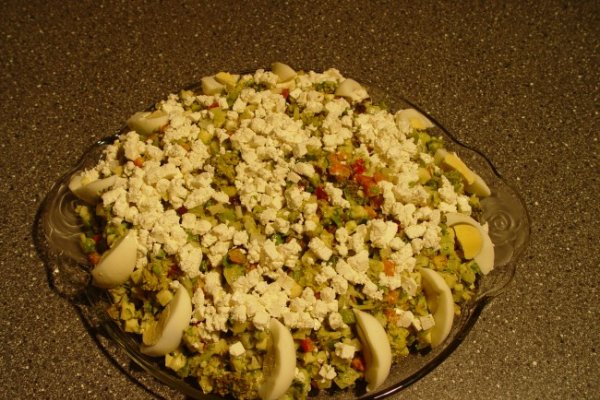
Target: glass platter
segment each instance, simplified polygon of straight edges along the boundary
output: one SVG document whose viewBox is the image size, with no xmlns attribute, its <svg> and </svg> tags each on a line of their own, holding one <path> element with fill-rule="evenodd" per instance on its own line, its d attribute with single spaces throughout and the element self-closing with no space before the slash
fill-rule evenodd
<svg viewBox="0 0 600 400">
<path fill-rule="evenodd" d="M 488 158 L 479 151 L 462 144 L 446 129 L 432 117 L 406 99 L 391 96 L 378 90 L 369 89 L 373 101 L 384 101 L 394 111 L 404 108 L 416 108 L 436 125 L 427 133 L 444 136 L 447 150 L 455 151 L 464 162 L 481 176 L 492 190 L 492 195 L 481 200 L 483 211 L 482 220 L 489 224 L 489 234 L 495 246 L 495 262 L 493 271 L 481 279 L 476 297 L 462 308 L 461 316 L 455 318 L 451 333 L 443 344 L 424 354 L 412 354 L 404 359 L 401 364 L 394 365 L 385 383 L 374 392 L 366 393 L 364 385 L 345 391 L 336 390 L 322 391 L 311 398 L 350 399 L 381 399 L 398 392 L 420 379 L 442 363 L 464 340 L 488 302 L 501 293 L 514 276 L 517 261 L 527 244 L 530 232 L 529 218 L 523 202 L 518 194 L 500 175 Z M 80 229 L 74 209 L 77 201 L 67 187 L 70 177 L 80 170 L 94 166 L 101 156 L 103 149 L 119 135 L 130 130 L 125 126 L 116 133 L 97 142 L 86 151 L 75 167 L 62 176 L 53 186 L 43 202 L 36 217 L 35 232 L 36 247 L 45 264 L 49 283 L 53 290 L 71 302 L 78 310 L 83 321 L 91 335 L 99 334 L 117 347 L 118 351 L 161 382 L 191 398 L 198 399 L 220 399 L 214 395 L 205 395 L 192 380 L 184 380 L 166 368 L 162 358 L 153 358 L 143 355 L 139 350 L 139 340 L 137 335 L 126 333 L 106 313 L 110 300 L 105 290 L 92 286 L 87 259 L 80 248 L 78 236 Z M 101 349 L 118 366 L 117 356 L 107 349 Z M 119 368 L 135 381 L 136 377 L 126 370 Z M 197 85 L 190 85 L 185 89 L 198 89 Z M 101 341 L 95 338 L 99 346 Z"/>
</svg>

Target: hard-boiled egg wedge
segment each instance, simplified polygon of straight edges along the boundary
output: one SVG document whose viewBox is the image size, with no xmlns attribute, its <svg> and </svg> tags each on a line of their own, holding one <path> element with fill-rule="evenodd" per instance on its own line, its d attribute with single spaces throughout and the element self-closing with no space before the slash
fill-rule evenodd
<svg viewBox="0 0 600 400">
<path fill-rule="evenodd" d="M 158 322 L 145 331 L 143 335 L 143 344 L 140 349 L 141 352 L 150 356 L 163 356 L 177 349 L 181 341 L 184 329 L 188 326 L 192 315 L 192 302 L 186 288 L 182 285 L 180 285 L 171 301 L 167 305 L 160 314 Z"/>
<path fill-rule="evenodd" d="M 431 121 L 418 111 L 414 109 L 405 109 L 397 112 L 396 118 L 402 121 L 406 121 L 413 129 L 422 130 L 434 127 L 434 125 Z"/>
<path fill-rule="evenodd" d="M 162 127 L 168 124 L 169 120 L 167 113 L 161 110 L 157 110 L 152 112 L 138 112 L 132 115 L 127 121 L 128 127 L 133 130 L 142 135 L 148 135 L 156 131 Z"/>
<path fill-rule="evenodd" d="M 234 87 L 239 79 L 239 75 L 226 72 L 218 72 L 214 77 L 216 81 L 220 83 L 229 87 Z"/>
<path fill-rule="evenodd" d="M 201 80 L 202 90 L 205 95 L 214 95 L 220 93 L 225 87 L 224 85 L 220 83 L 212 76 L 207 76 L 209 77 L 203 77 Z"/>
<path fill-rule="evenodd" d="M 444 149 L 439 149 L 436 151 L 435 158 L 436 162 L 447 168 L 453 169 L 459 172 L 463 177 L 465 184 L 465 189 L 469 192 L 484 197 L 491 196 L 491 190 L 482 178 L 465 165 L 463 161 L 458 156 L 456 153 L 451 153 Z"/>
<path fill-rule="evenodd" d="M 92 204 L 97 203 L 100 198 L 102 192 L 114 185 L 116 179 L 115 175 L 105 178 L 89 182 L 86 182 L 82 175 L 73 175 L 68 186 L 72 193 L 79 198 L 87 203 Z"/>
<path fill-rule="evenodd" d="M 475 180 L 475 173 L 467 167 L 461 159 L 454 153 L 449 152 L 443 149 L 438 149 L 435 155 L 436 160 L 440 162 L 442 166 L 458 171 L 462 176 L 466 184 L 469 185 L 473 184 Z"/>
<path fill-rule="evenodd" d="M 366 312 L 354 309 L 354 313 L 357 321 L 357 329 L 363 352 L 366 364 L 365 378 L 368 384 L 367 391 L 373 391 L 383 383 L 389 374 L 392 362 L 392 356 L 390 343 L 386 333 L 380 322 L 374 317 Z"/>
<path fill-rule="evenodd" d="M 340 83 L 336 90 L 335 95 L 339 96 L 344 97 L 353 101 L 359 102 L 369 97 L 367 92 L 359 83 L 352 79 L 346 79 Z"/>
<path fill-rule="evenodd" d="M 278 83 L 286 82 L 292 79 L 297 75 L 296 71 L 289 66 L 280 62 L 276 62 L 271 65 L 271 69 L 274 74 L 278 76 Z"/>
<path fill-rule="evenodd" d="M 467 224 L 477 228 L 481 236 L 482 243 L 481 245 L 481 249 L 477 254 L 473 256 L 473 260 L 478 264 L 481 271 L 484 275 L 489 273 L 494 268 L 494 245 L 485 229 L 476 221 L 472 218 L 463 214 L 457 213 L 448 213 L 446 216 L 446 222 L 447 226 L 452 227 L 459 224 Z M 466 238 L 462 238 L 462 240 L 467 241 L 471 239 Z M 458 238 L 460 244 L 461 238 Z"/>
<path fill-rule="evenodd" d="M 266 379 L 260 386 L 258 391 L 262 400 L 275 400 L 280 398 L 288 389 L 293 381 L 296 367 L 296 353 L 293 338 L 288 328 L 276 319 L 271 319 L 269 328 L 271 336 L 271 343 L 266 358 L 264 375 Z"/>
<path fill-rule="evenodd" d="M 477 228 L 469 224 L 457 224 L 452 226 L 456 237 L 463 251 L 464 258 L 469 260 L 474 258 L 481 250 L 483 244 L 483 240 L 481 234 Z"/>
<path fill-rule="evenodd" d="M 473 183 L 467 184 L 466 189 L 469 192 L 477 195 L 483 197 L 487 197 L 491 195 L 491 191 L 489 187 L 483 179 L 478 174 L 474 173 L 475 177 Z"/>
<path fill-rule="evenodd" d="M 454 303 L 451 291 L 449 287 L 441 275 L 436 271 L 426 268 L 421 268 L 422 285 L 426 295 L 429 307 L 434 319 L 435 324 L 431 329 L 431 346 L 436 347 L 444 341 L 450 332 L 453 323 L 454 313 Z"/>
<path fill-rule="evenodd" d="M 96 266 L 92 269 L 91 273 L 94 285 L 103 288 L 112 288 L 120 285 L 128 279 L 134 270 L 137 258 L 137 249 L 138 243 L 135 231 L 130 230 L 127 234 L 118 240 L 108 251 L 104 253 Z"/>
</svg>

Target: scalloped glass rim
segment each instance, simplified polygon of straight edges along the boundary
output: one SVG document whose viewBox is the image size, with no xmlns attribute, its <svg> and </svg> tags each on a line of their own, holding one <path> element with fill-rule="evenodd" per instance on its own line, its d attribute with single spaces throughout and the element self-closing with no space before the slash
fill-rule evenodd
<svg viewBox="0 0 600 400">
<path fill-rule="evenodd" d="M 476 298 L 462 308 L 460 316 L 456 318 L 451 333 L 443 344 L 425 354 L 411 355 L 394 367 L 385 383 L 375 392 L 366 393 L 363 384 L 351 391 L 332 390 L 319 392 L 314 398 L 353 399 L 382 399 L 402 390 L 429 373 L 448 357 L 465 338 L 488 302 L 503 291 L 514 276 L 517 261 L 527 244 L 530 232 L 529 218 L 524 203 L 516 191 L 505 182 L 492 163 L 483 153 L 460 142 L 433 117 L 411 102 L 403 98 L 390 96 L 370 87 L 372 97 L 386 102 L 392 110 L 411 107 L 416 109 L 432 121 L 436 126 L 429 131 L 444 136 L 446 148 L 458 153 L 461 158 L 486 181 L 492 191 L 492 195 L 482 200 L 484 221 L 488 223 L 490 236 L 495 246 L 496 254 L 494 271 L 482 278 Z M 91 285 L 86 259 L 79 249 L 77 238 L 80 229 L 73 211 L 76 200 L 67 187 L 70 177 L 79 170 L 90 167 L 99 159 L 103 148 L 129 129 L 125 126 L 116 133 L 97 142 L 87 150 L 76 165 L 56 182 L 44 200 L 36 216 L 35 233 L 36 247 L 45 264 L 50 286 L 58 293 L 81 309 L 82 315 L 92 327 L 105 333 L 134 362 L 161 382 L 189 397 L 197 399 L 222 399 L 218 396 L 205 394 L 189 379 L 182 379 L 162 365 L 161 360 L 148 357 L 139 352 L 139 341 L 135 335 L 126 333 L 107 315 L 106 308 L 110 301 L 106 292 Z M 199 84 L 188 85 L 185 89 L 197 89 Z"/>
</svg>

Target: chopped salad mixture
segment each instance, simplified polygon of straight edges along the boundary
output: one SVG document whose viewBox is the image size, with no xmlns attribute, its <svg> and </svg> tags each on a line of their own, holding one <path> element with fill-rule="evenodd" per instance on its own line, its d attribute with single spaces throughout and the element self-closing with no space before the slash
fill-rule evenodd
<svg viewBox="0 0 600 400">
<path fill-rule="evenodd" d="M 127 332 L 140 334 L 143 354 L 164 357 L 165 365 L 180 376 L 193 378 L 204 392 L 244 399 L 306 398 L 311 391 L 332 388 L 344 389 L 362 385 L 373 391 L 384 382 L 392 362 L 401 366 L 405 356 L 439 345 L 447 336 L 454 317 L 474 295 L 479 277 L 493 267 L 484 256 L 489 238 L 477 221 L 481 197 L 489 194 L 486 184 L 453 153 L 444 150 L 442 139 L 426 132 L 433 124 L 415 110 L 388 111 L 384 104 L 373 103 L 364 87 L 332 68 L 324 72 L 298 72 L 277 62 L 271 71 L 260 70 L 243 76 L 222 72 L 202 80 L 202 88 L 181 91 L 156 104 L 154 111 L 135 114 L 128 122 L 131 130 L 115 139 L 96 166 L 74 177 L 69 187 L 83 201 L 77 210 L 84 226 L 80 244 L 91 262 L 94 284 L 108 289 L 113 303 L 108 312 Z"/>
</svg>

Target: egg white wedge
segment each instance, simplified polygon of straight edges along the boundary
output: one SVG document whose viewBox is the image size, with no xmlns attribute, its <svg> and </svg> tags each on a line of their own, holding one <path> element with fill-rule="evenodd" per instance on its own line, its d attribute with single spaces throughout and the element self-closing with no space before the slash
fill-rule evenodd
<svg viewBox="0 0 600 400">
<path fill-rule="evenodd" d="M 397 112 L 396 118 L 402 121 L 406 121 L 413 129 L 422 130 L 434 127 L 433 123 L 421 113 L 414 109 L 404 109 Z"/>
<path fill-rule="evenodd" d="M 433 349 L 444 341 L 450 332 L 453 323 L 454 313 L 454 303 L 451 291 L 449 287 L 441 275 L 436 271 L 426 268 L 421 268 L 422 283 L 428 302 L 429 307 L 434 319 L 435 324 L 431 329 L 431 345 Z"/>
<path fill-rule="evenodd" d="M 368 98 L 368 93 L 359 83 L 352 79 L 348 78 L 340 83 L 336 90 L 335 95 L 339 96 L 344 97 L 353 101 L 359 102 L 367 98 Z"/>
<path fill-rule="evenodd" d="M 68 185 L 69 188 L 73 194 L 85 202 L 90 204 L 94 204 L 98 202 L 102 192 L 113 186 L 116 180 L 116 176 L 114 175 L 106 178 L 100 179 L 90 182 L 86 182 L 82 176 L 78 174 L 72 177 Z"/>
<path fill-rule="evenodd" d="M 152 112 L 138 112 L 132 115 L 127 121 L 128 127 L 133 130 L 142 135 L 148 135 L 164 126 L 168 124 L 169 120 L 167 113 L 161 110 L 157 110 Z"/>
<path fill-rule="evenodd" d="M 468 192 L 475 194 L 482 197 L 488 197 L 491 195 L 491 191 L 489 187 L 483 179 L 478 174 L 474 173 L 474 179 L 473 183 L 467 185 L 465 188 Z"/>
<path fill-rule="evenodd" d="M 446 224 L 450 227 L 459 224 L 468 224 L 478 229 L 481 235 L 482 241 L 481 250 L 472 258 L 478 264 L 481 271 L 484 275 L 488 274 L 493 269 L 495 256 L 494 249 L 494 245 L 485 229 L 476 221 L 472 218 L 463 214 L 457 213 L 448 213 L 446 216 Z"/>
<path fill-rule="evenodd" d="M 212 76 L 202 77 L 201 82 L 202 90 L 205 95 L 214 95 L 219 93 L 226 87 L 220 83 Z"/>
<path fill-rule="evenodd" d="M 491 191 L 489 187 L 483 179 L 473 171 L 460 159 L 456 153 L 448 151 L 444 149 L 438 149 L 436 152 L 434 157 L 437 164 L 456 170 L 461 174 L 464 180 L 466 191 L 473 194 L 483 197 L 487 197 L 491 195 Z"/>
<path fill-rule="evenodd" d="M 455 152 L 449 152 L 444 149 L 438 149 L 435 154 L 435 158 L 436 162 L 447 168 L 456 170 L 460 173 L 467 188 L 468 187 L 474 184 L 476 175 L 458 156 Z"/>
<path fill-rule="evenodd" d="M 239 79 L 240 76 L 237 74 L 233 74 L 226 72 L 218 72 L 214 77 L 214 78 L 217 82 L 229 87 L 234 87 L 237 83 Z"/>
<path fill-rule="evenodd" d="M 294 78 L 297 74 L 295 70 L 286 64 L 279 62 L 275 62 L 271 64 L 271 69 L 274 74 L 278 76 L 278 83 L 286 82 Z"/>
<path fill-rule="evenodd" d="M 143 344 L 140 349 L 141 353 L 151 356 L 163 356 L 175 350 L 180 344 L 185 329 L 189 324 L 192 314 L 192 302 L 186 288 L 182 285 L 180 285 L 172 299 L 162 311 L 156 324 L 151 326 L 143 335 Z"/>
<path fill-rule="evenodd" d="M 112 247 L 102 255 L 97 265 L 92 269 L 91 273 L 94 285 L 103 288 L 112 288 L 120 285 L 128 279 L 134 270 L 137 259 L 137 236 L 134 230 L 130 230 L 127 234 L 114 243 Z"/>
<path fill-rule="evenodd" d="M 391 348 L 388 337 L 381 323 L 372 315 L 363 311 L 354 309 L 354 313 L 356 317 L 358 335 L 361 342 L 366 365 L 365 378 L 368 384 L 367 391 L 373 391 L 383 383 L 389 374 L 392 362 L 392 357 Z"/>
<path fill-rule="evenodd" d="M 266 365 L 264 373 L 266 379 L 261 385 L 258 390 L 259 395 L 262 400 L 275 400 L 280 398 L 289 388 L 294 378 L 296 366 L 296 352 L 293 338 L 288 328 L 276 319 L 272 318 L 270 322 L 269 329 L 271 336 L 271 343 L 266 358 Z"/>
</svg>

